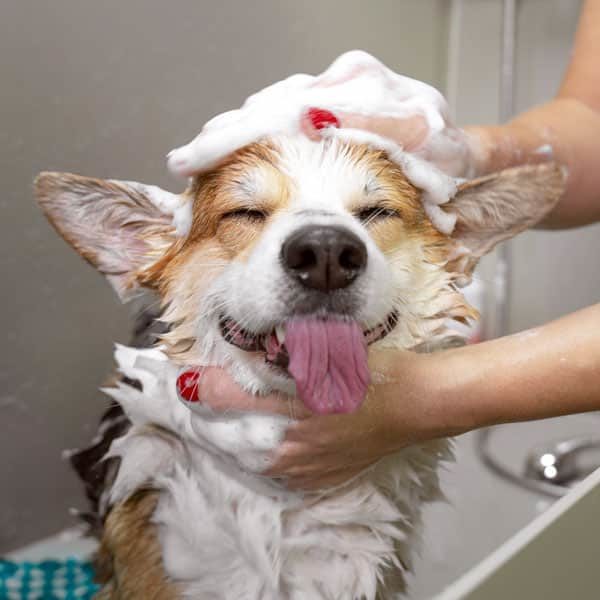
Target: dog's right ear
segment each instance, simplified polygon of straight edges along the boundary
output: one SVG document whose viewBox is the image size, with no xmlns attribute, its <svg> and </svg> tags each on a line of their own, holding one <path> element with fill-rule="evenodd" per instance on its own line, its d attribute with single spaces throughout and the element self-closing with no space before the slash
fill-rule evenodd
<svg viewBox="0 0 600 600">
<path fill-rule="evenodd" d="M 455 243 L 454 259 L 447 265 L 448 269 L 461 274 L 463 284 L 469 280 L 477 263 L 482 256 L 492 250 L 497 244 L 538 223 L 554 208 L 564 192 L 567 174 L 566 169 L 553 162 L 540 164 L 520 166 L 506 169 L 493 174 L 463 183 L 445 210 L 456 217 L 456 224 L 452 236 Z"/>
<path fill-rule="evenodd" d="M 46 216 L 61 236 L 69 243 L 91 264 L 105 275 L 122 300 L 128 299 L 138 288 L 137 274 L 156 262 L 178 238 L 178 234 L 185 233 L 185 218 L 181 219 L 181 211 L 188 203 L 184 197 L 169 193 L 157 187 L 131 182 L 95 179 L 66 173 L 40 173 L 35 182 L 36 197 Z M 175 222 L 178 215 L 180 223 Z"/>
</svg>

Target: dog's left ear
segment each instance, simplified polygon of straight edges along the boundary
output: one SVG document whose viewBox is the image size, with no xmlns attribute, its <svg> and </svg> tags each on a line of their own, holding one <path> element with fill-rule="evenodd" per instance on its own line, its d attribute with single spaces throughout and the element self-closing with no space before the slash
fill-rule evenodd
<svg viewBox="0 0 600 600">
<path fill-rule="evenodd" d="M 181 216 L 178 210 L 185 205 L 185 199 L 155 187 L 132 182 L 98 179 L 65 173 L 46 172 L 39 175 L 35 182 L 35 190 L 38 201 L 48 219 L 63 238 L 70 244 L 91 264 L 105 275 L 123 301 L 131 297 L 138 287 L 138 274 L 161 258 L 169 247 L 177 240 L 178 225 L 174 217 Z"/>
<path fill-rule="evenodd" d="M 494 248 L 497 244 L 538 223 L 552 210 L 564 192 L 566 177 L 566 170 L 555 163 L 547 163 L 507 169 L 494 174 L 470 181 L 460 185 L 456 194 L 450 203 L 444 206 L 445 211 L 456 215 L 456 223 L 452 236 L 456 243 L 456 248 L 448 268 L 455 272 L 462 273 L 468 281 L 480 258 Z"/>
</svg>

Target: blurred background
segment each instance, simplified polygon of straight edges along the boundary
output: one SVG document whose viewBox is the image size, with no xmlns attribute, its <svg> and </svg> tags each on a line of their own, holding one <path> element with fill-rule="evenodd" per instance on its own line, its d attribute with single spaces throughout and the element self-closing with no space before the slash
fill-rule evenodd
<svg viewBox="0 0 600 600">
<path fill-rule="evenodd" d="M 67 508 L 86 506 L 79 482 L 61 458 L 62 449 L 83 446 L 93 435 L 106 401 L 97 390 L 111 369 L 113 341 L 128 341 L 129 309 L 119 304 L 108 285 L 57 236 L 34 204 L 30 184 L 39 170 L 57 170 L 153 183 L 178 192 L 184 185 L 166 174 L 165 153 L 192 138 L 209 117 L 238 105 L 251 92 L 294 72 L 320 73 L 340 52 L 357 47 L 369 51 L 395 70 L 435 85 L 450 95 L 459 125 L 498 122 L 502 0 L 464 0 L 459 3 L 449 0 L 330 0 L 176 1 L 135 0 L 102 2 L 3 0 L 0 23 L 0 69 L 1 243 L 0 266 L 3 281 L 0 314 L 3 337 L 0 373 L 0 553 L 74 525 Z M 503 541 L 540 509 L 533 495 L 513 489 L 486 498 L 483 489 L 508 486 L 481 468 L 468 437 L 459 442 L 459 467 L 446 475 L 454 509 L 433 509 L 424 554 L 417 567 L 412 597 L 427 597 Z M 512 243 L 508 330 L 519 331 L 599 301 L 600 280 L 600 226 L 575 231 L 526 233 Z M 556 90 L 568 59 L 580 6 L 577 0 L 522 0 L 517 3 L 516 104 L 518 111 L 550 98 Z M 484 304 L 489 307 L 494 294 L 495 257 L 490 258 L 478 275 L 486 290 Z M 495 524 L 481 536 L 480 520 L 494 515 Z"/>
</svg>

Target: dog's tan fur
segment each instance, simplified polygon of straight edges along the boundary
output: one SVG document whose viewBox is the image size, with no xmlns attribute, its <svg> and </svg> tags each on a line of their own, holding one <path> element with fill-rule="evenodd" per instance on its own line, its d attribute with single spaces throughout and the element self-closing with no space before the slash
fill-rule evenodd
<svg viewBox="0 0 600 600">
<path fill-rule="evenodd" d="M 231 260 L 244 261 L 270 220 L 286 210 L 293 184 L 278 167 L 278 152 L 276 147 L 263 143 L 255 143 L 237 152 L 224 165 L 212 172 L 195 178 L 187 192 L 193 204 L 193 221 L 190 233 L 184 241 L 174 243 L 164 257 L 136 275 L 139 283 L 158 290 L 167 305 L 173 297 L 178 299 L 164 317 L 176 326 L 161 339 L 168 346 L 171 357 L 182 362 L 191 357 L 189 353 L 193 347 L 193 328 L 189 324 L 186 306 L 191 307 L 193 303 L 180 300 L 186 297 L 198 297 L 202 292 Z M 350 160 L 357 166 L 377 175 L 377 207 L 397 211 L 402 217 L 368 224 L 369 234 L 384 254 L 389 257 L 401 247 L 418 249 L 426 262 L 443 266 L 454 245 L 453 240 L 441 234 L 427 218 L 421 200 L 421 191 L 411 184 L 398 166 L 388 160 L 384 152 L 362 145 L 349 148 Z M 240 192 L 251 173 L 263 180 L 262 195 L 250 205 Z M 254 221 L 239 217 L 223 216 L 247 207 L 263 212 L 266 216 L 265 221 Z M 476 311 L 466 306 L 461 295 L 456 293 L 454 316 L 460 319 L 477 316 Z M 373 203 L 364 193 L 353 199 L 348 209 L 356 215 Z"/>
<path fill-rule="evenodd" d="M 124 502 L 114 507 L 109 514 L 105 522 L 102 540 L 95 561 L 97 579 L 103 586 L 96 596 L 97 600 L 139 600 L 143 599 L 164 600 L 175 600 L 180 597 L 178 587 L 169 580 L 164 571 L 160 547 L 155 526 L 151 522 L 158 498 L 158 492 L 150 490 L 140 490 Z"/>
<path fill-rule="evenodd" d="M 137 275 L 142 284 L 158 288 L 163 295 L 167 295 L 170 282 L 179 278 L 182 265 L 189 263 L 192 255 L 200 260 L 204 257 L 215 260 L 244 260 L 270 219 L 285 210 L 291 193 L 291 183 L 277 167 L 277 149 L 263 143 L 255 143 L 237 152 L 224 165 L 212 172 L 195 178 L 187 192 L 194 204 L 192 229 L 186 239 L 179 244 L 175 244 L 162 259 Z M 421 192 L 410 183 L 399 167 L 388 160 L 383 152 L 363 146 L 353 146 L 350 159 L 358 165 L 364 164 L 370 172 L 376 172 L 381 195 L 386 199 L 379 206 L 400 211 L 402 218 L 382 224 L 373 223 L 370 234 L 384 253 L 392 252 L 396 248 L 401 237 L 406 236 L 418 240 L 426 250 L 431 262 L 441 262 L 447 252 L 450 241 L 435 229 L 426 217 L 421 201 Z M 227 213 L 246 207 L 244 202 L 239 200 L 239 187 L 243 186 L 249 171 L 259 171 L 267 193 L 251 205 L 252 209 L 261 211 L 268 215 L 264 222 L 249 222 L 239 218 L 223 218 Z M 356 214 L 365 206 L 365 197 L 357 197 L 348 208 Z"/>
</svg>

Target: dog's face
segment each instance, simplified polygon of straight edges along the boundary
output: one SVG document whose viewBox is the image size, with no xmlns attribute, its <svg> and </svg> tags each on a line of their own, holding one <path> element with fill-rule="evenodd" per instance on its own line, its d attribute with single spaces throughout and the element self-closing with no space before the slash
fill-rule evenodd
<svg viewBox="0 0 600 600">
<path fill-rule="evenodd" d="M 178 324 L 167 338 L 173 347 L 184 346 L 187 362 L 201 362 L 217 352 L 219 357 L 232 357 L 238 370 L 246 366 L 280 387 L 287 385 L 285 350 L 277 352 L 286 335 L 286 326 L 294 317 L 340 318 L 357 323 L 369 345 L 391 334 L 398 345 L 411 346 L 422 337 L 420 330 L 435 309 L 432 303 L 448 285 L 451 277 L 444 268 L 449 240 L 434 229 L 426 218 L 419 197 L 419 193 L 381 152 L 334 143 L 316 144 L 300 138 L 278 140 L 246 148 L 220 169 L 195 181 L 188 192 L 193 198 L 193 217 L 189 235 L 169 258 L 145 273 L 169 305 L 166 319 Z"/>
<path fill-rule="evenodd" d="M 328 360 L 347 351 L 345 361 L 360 360 L 360 346 L 376 344 L 410 348 L 444 334 L 447 319 L 474 316 L 454 285 L 456 279 L 470 274 L 479 257 L 497 243 L 539 220 L 556 203 L 562 189 L 562 172 L 552 165 L 531 167 L 464 185 L 447 208 L 458 215 L 454 236 L 447 237 L 435 229 L 425 214 L 418 191 L 384 152 L 331 140 L 317 143 L 299 137 L 268 140 L 243 149 L 215 171 L 195 178 L 180 199 L 154 188 L 120 182 L 106 182 L 62 174 L 46 174 L 37 179 L 37 191 L 43 207 L 57 229 L 124 294 L 139 285 L 157 289 L 166 306 L 164 318 L 173 325 L 164 340 L 172 357 L 186 364 L 229 363 L 242 383 L 259 390 L 264 385 L 290 391 L 289 347 L 298 346 L 291 358 L 306 361 L 323 346 L 339 346 L 318 360 Z M 179 204 L 191 208 L 184 237 L 177 234 L 164 207 Z"/>
</svg>

